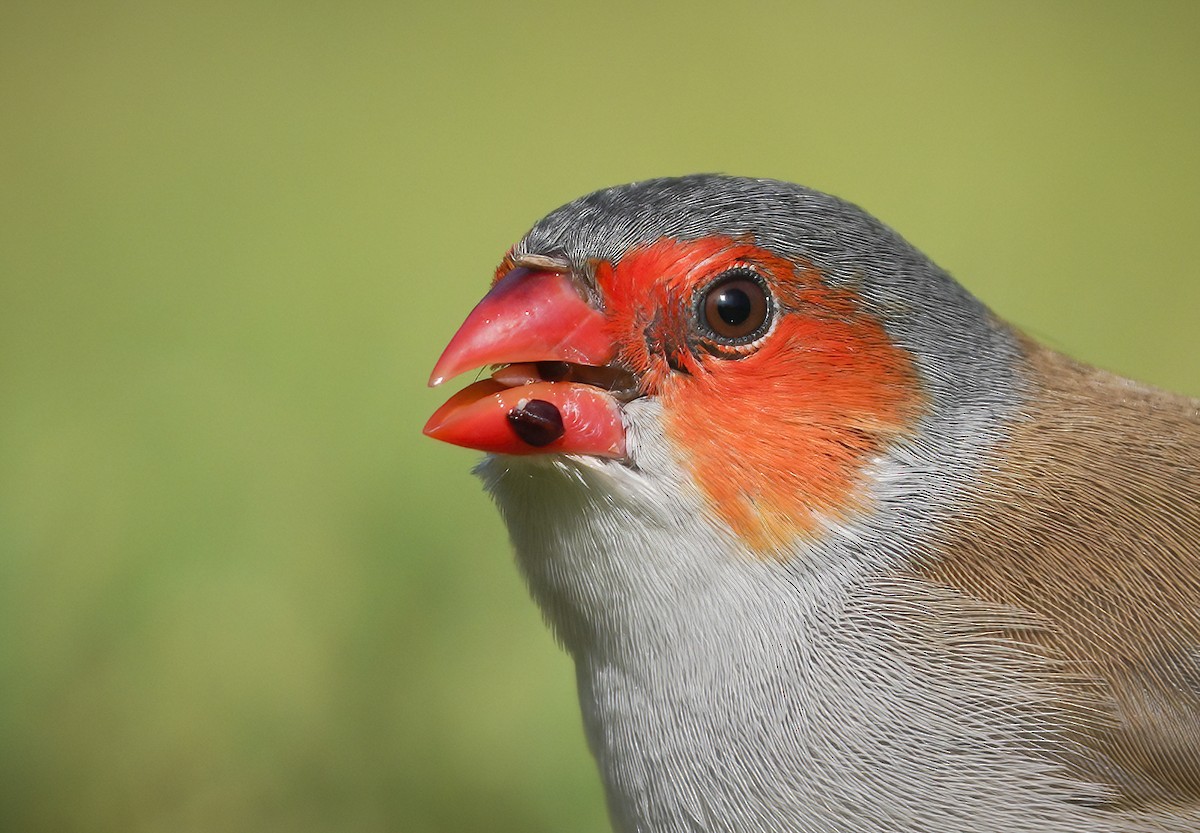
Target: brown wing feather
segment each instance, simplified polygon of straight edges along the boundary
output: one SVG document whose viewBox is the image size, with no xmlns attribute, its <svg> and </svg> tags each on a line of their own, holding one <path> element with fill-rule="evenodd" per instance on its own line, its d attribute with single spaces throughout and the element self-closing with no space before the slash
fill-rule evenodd
<svg viewBox="0 0 1200 833">
<path fill-rule="evenodd" d="M 1114 809 L 1151 813 L 1168 807 L 1190 813 L 1200 809 L 1200 402 L 1148 388 L 1080 364 L 1026 341 L 1033 393 L 1025 414 L 998 455 L 978 497 L 978 512 L 971 512 L 940 547 L 940 557 L 918 568 L 919 577 L 1001 608 L 1032 612 L 1046 625 L 1021 637 L 1076 671 L 1051 681 L 1078 719 L 1068 732 L 1083 743 L 1083 754 L 1067 764 L 1079 777 L 1108 786 Z"/>
</svg>

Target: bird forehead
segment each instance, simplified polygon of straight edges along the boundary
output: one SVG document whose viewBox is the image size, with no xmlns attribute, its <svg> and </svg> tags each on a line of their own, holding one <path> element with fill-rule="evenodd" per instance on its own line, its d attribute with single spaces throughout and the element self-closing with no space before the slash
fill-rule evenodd
<svg viewBox="0 0 1200 833">
<path fill-rule="evenodd" d="M 795 307 L 804 293 L 821 283 L 821 273 L 811 264 L 801 259 L 784 257 L 756 244 L 747 236 L 739 239 L 721 235 L 713 235 L 691 240 L 663 237 L 649 243 L 634 246 L 615 263 L 603 262 L 591 264 L 591 271 L 601 302 L 613 313 L 640 311 L 643 319 L 673 317 L 666 305 L 676 309 L 689 307 L 694 295 L 731 270 L 748 269 L 759 275 L 769 286 L 784 309 Z"/>
<path fill-rule="evenodd" d="M 644 181 L 600 190 L 579 198 L 550 213 L 532 228 L 524 240 L 528 251 L 558 251 L 579 262 L 591 259 L 617 260 L 633 246 L 660 238 L 695 239 L 716 234 L 735 238 L 751 234 L 762 243 L 769 240 L 788 246 L 803 246 L 807 240 L 824 249 L 839 239 L 863 239 L 865 230 L 854 227 L 872 223 L 868 215 L 834 197 L 801 186 L 777 181 L 713 175 L 695 175 Z"/>
</svg>

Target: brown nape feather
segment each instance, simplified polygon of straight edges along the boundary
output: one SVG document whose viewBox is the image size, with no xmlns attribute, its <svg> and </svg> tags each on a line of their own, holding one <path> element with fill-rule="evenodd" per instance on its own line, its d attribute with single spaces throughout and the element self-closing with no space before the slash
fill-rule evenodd
<svg viewBox="0 0 1200 833">
<path fill-rule="evenodd" d="M 939 544 L 940 557 L 917 567 L 918 577 L 992 605 L 993 615 L 980 615 L 976 602 L 964 606 L 962 616 L 974 616 L 980 638 L 1014 609 L 1035 614 L 1042 627 L 1010 632 L 1054 662 L 1040 666 L 1064 716 L 1058 740 L 1048 739 L 1073 776 L 1106 786 L 1114 811 L 1200 813 L 1200 402 L 1145 387 L 1078 363 L 1025 340 L 1032 391 L 1023 416 L 994 457 L 970 513 L 956 521 L 953 537 Z"/>
</svg>

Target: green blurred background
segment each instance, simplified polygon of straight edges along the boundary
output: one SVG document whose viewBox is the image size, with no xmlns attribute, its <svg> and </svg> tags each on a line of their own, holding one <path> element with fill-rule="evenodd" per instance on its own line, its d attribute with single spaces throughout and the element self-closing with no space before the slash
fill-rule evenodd
<svg viewBox="0 0 1200 833">
<path fill-rule="evenodd" d="M 1197 3 L 611 3 L 606 5 L 217 2 L 195 5 L 128 2 L 5 4 L 0 9 L 0 831 L 605 831 L 603 800 L 578 724 L 571 671 L 524 594 L 500 522 L 468 471 L 477 455 L 422 439 L 419 426 L 446 393 L 424 389 L 427 371 L 507 246 L 548 209 L 596 187 L 650 176 L 713 170 L 802 181 L 861 203 L 914 241 L 1002 314 L 1073 354 L 1157 384 L 1199 394 L 1200 226 L 1200 7 Z"/>
</svg>

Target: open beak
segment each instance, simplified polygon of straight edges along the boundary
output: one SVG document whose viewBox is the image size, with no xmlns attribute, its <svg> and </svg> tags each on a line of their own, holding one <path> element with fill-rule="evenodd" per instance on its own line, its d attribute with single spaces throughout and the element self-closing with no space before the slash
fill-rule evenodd
<svg viewBox="0 0 1200 833">
<path fill-rule="evenodd" d="M 620 410 L 620 397 L 634 387 L 630 374 L 607 366 L 616 352 L 603 315 L 588 304 L 564 274 L 517 267 L 500 279 L 467 317 L 436 364 L 429 382 L 432 387 L 462 372 L 490 365 L 501 365 L 490 378 L 469 385 L 436 410 L 423 429 L 426 435 L 452 444 L 495 453 L 516 454 L 559 453 L 619 458 L 625 456 L 625 432 Z"/>
</svg>

